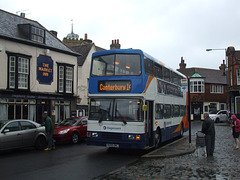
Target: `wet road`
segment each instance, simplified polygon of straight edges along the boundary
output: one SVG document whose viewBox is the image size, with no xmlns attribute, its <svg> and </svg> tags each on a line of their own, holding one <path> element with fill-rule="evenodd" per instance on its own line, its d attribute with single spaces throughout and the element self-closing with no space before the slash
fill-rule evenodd
<svg viewBox="0 0 240 180">
<path fill-rule="evenodd" d="M 56 150 L 47 152 L 43 151 L 37 151 L 33 149 L 18 150 L 9 152 L 1 153 L 0 156 L 0 180 L 6 180 L 11 179 L 18 180 L 25 179 L 23 180 L 32 179 L 46 180 L 77 179 L 81 179 L 88 180 L 111 171 L 131 162 L 135 160 L 140 156 L 142 152 L 128 152 L 122 151 L 111 153 L 113 152 L 107 152 L 107 149 L 103 147 L 86 146 L 85 142 L 76 145 L 66 144 L 62 145 L 58 145 Z"/>
<path fill-rule="evenodd" d="M 201 148 L 197 149 L 194 153 L 182 156 L 171 158 L 147 159 L 142 159 L 135 163 L 117 170 L 104 176 L 99 177 L 94 179 L 102 180 L 113 179 L 122 179 L 126 180 L 130 179 L 159 180 L 180 180 L 178 179 L 187 180 L 185 179 L 194 180 L 202 179 L 225 180 L 240 180 L 240 150 L 234 150 L 235 144 L 234 140 L 231 133 L 231 129 L 229 125 L 225 123 L 218 123 L 220 124 L 215 124 L 216 134 L 215 150 L 213 158 L 207 158 L 205 152 L 205 148 Z M 192 143 L 195 143 L 195 135 L 196 131 L 201 129 L 202 122 L 194 122 L 192 132 Z"/>
</svg>

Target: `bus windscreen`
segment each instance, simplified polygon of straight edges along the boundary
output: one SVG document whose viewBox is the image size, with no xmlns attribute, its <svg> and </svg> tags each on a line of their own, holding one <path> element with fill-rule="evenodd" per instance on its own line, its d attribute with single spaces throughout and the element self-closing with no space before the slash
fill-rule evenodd
<svg viewBox="0 0 240 180">
<path fill-rule="evenodd" d="M 102 56 L 94 57 L 92 63 L 92 70 L 91 75 L 94 76 L 110 76 L 129 75 L 140 75 L 141 73 L 141 62 L 140 55 L 138 54 L 116 54 L 114 55 L 106 55 Z"/>
</svg>

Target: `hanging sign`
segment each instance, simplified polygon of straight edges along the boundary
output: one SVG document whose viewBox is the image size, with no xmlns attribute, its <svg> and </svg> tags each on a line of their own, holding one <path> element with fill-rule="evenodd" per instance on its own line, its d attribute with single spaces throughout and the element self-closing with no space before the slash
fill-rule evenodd
<svg viewBox="0 0 240 180">
<path fill-rule="evenodd" d="M 39 56 L 37 59 L 37 80 L 38 80 L 40 84 L 46 84 L 51 85 L 51 84 L 53 81 L 53 61 L 51 57 L 50 56 L 40 55 Z"/>
</svg>

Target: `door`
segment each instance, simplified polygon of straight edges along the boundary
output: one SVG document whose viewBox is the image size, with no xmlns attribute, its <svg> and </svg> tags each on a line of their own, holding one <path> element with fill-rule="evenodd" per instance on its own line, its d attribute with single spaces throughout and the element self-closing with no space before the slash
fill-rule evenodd
<svg viewBox="0 0 240 180">
<path fill-rule="evenodd" d="M 203 107 L 203 103 L 199 102 L 193 102 L 192 105 L 193 117 L 194 119 L 192 120 L 201 120 L 202 109 Z"/>
<path fill-rule="evenodd" d="M 35 125 L 30 122 L 24 121 L 20 121 L 21 129 L 22 139 L 23 143 L 22 146 L 24 147 L 28 146 L 32 146 L 34 144 L 36 133 L 37 135 L 37 129 Z"/>
<path fill-rule="evenodd" d="M 0 135 L 1 141 L 1 149 L 10 149 L 17 148 L 22 146 L 22 137 L 19 124 L 18 121 L 14 121 L 16 122 L 10 122 L 3 130 Z"/>
<path fill-rule="evenodd" d="M 147 132 L 146 132 L 148 143 L 148 144 L 150 147 L 153 146 L 153 101 L 146 101 L 147 107 L 147 111 L 146 124 L 147 128 L 146 126 Z"/>
<path fill-rule="evenodd" d="M 44 124 L 44 121 L 42 115 L 44 111 L 48 111 L 48 115 L 50 116 L 50 100 L 41 100 L 37 102 L 37 122 L 40 124 Z"/>
</svg>

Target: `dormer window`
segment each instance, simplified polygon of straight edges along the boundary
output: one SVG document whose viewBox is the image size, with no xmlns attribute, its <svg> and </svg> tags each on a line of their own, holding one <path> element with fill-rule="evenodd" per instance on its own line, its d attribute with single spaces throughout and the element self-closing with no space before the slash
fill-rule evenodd
<svg viewBox="0 0 240 180">
<path fill-rule="evenodd" d="M 45 30 L 30 24 L 19 24 L 18 26 L 20 31 L 19 31 L 20 36 L 26 39 L 27 39 L 37 42 L 41 43 L 45 43 Z"/>
<path fill-rule="evenodd" d="M 31 26 L 31 40 L 42 43 L 44 43 L 45 35 L 44 30 L 33 26 Z"/>
</svg>

